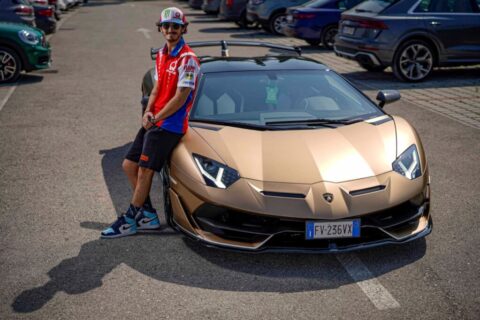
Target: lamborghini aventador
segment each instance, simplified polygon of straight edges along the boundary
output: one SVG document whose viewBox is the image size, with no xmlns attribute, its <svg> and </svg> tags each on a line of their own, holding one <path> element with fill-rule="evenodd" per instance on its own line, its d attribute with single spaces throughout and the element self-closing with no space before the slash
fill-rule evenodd
<svg viewBox="0 0 480 320">
<path fill-rule="evenodd" d="M 249 251 L 281 250 L 329 252 L 350 250 L 394 243 L 402 243 L 426 236 L 431 232 L 432 224 L 429 211 L 430 195 L 428 165 L 420 138 L 414 128 L 403 118 L 387 114 L 382 107 L 399 99 L 401 94 L 392 90 L 380 91 L 375 103 L 340 75 L 317 61 L 302 57 L 299 49 L 268 44 L 224 41 L 189 43 L 191 47 L 222 45 L 222 57 L 201 57 L 201 70 L 190 116 L 189 130 L 173 153 L 168 166 L 162 172 L 167 222 L 174 228 L 210 246 Z M 263 46 L 275 51 L 282 50 L 288 53 L 253 57 L 229 57 L 227 45 Z M 142 87 L 144 96 L 148 96 L 153 82 L 151 70 L 145 75 Z"/>
</svg>

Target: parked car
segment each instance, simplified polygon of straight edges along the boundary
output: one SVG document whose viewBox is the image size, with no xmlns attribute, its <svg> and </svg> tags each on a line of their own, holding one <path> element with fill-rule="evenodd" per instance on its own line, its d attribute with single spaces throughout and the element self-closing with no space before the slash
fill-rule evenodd
<svg viewBox="0 0 480 320">
<path fill-rule="evenodd" d="M 196 9 L 201 9 L 203 2 L 203 0 L 189 0 L 188 3 L 191 8 Z"/>
<path fill-rule="evenodd" d="M 278 35 L 283 34 L 283 30 L 287 23 L 286 17 L 287 17 L 286 11 L 288 7 L 298 6 L 303 4 L 310 0 L 249 0 L 247 7 L 247 18 L 250 23 L 256 22 L 261 24 L 264 29 Z"/>
<path fill-rule="evenodd" d="M 46 41 L 44 33 L 39 29 L 23 24 L 0 22 L 0 83 L 15 82 L 18 78 L 22 70 L 29 72 L 29 71 L 48 68 L 50 64 L 50 57 L 51 53 L 49 43 Z"/>
<path fill-rule="evenodd" d="M 23 23 L 34 27 L 35 21 L 35 17 L 33 8 L 30 3 L 26 0 L 0 0 L 0 21 L 7 22 Z"/>
<path fill-rule="evenodd" d="M 53 6 L 47 5 L 38 5 L 37 3 L 33 3 L 32 5 L 34 9 L 36 26 L 47 34 L 54 33 L 56 30 L 56 20 L 54 16 L 55 11 Z"/>
<path fill-rule="evenodd" d="M 362 3 L 351 10 L 344 12 L 340 24 L 340 30 L 335 40 L 335 52 L 340 56 L 357 61 L 365 69 L 371 71 L 382 71 L 391 65 L 394 75 L 399 79 L 413 82 L 425 80 L 435 67 L 464 65 L 480 63 L 480 10 L 477 0 L 458 0 L 454 1 L 444 0 L 371 0 Z"/>
<path fill-rule="evenodd" d="M 403 118 L 387 114 L 383 109 L 384 104 L 398 100 L 400 96 L 397 91 L 382 91 L 377 95 L 378 106 L 341 76 L 324 65 L 311 59 L 282 54 L 278 56 L 253 57 L 205 57 L 201 59 L 201 66 L 187 133 L 173 152 L 170 163 L 162 172 L 163 188 L 167 221 L 175 229 L 209 246 L 248 251 L 345 251 L 393 243 L 404 243 L 425 236 L 431 232 L 429 170 L 422 144 L 416 130 Z M 151 71 L 147 71 L 142 84 L 143 93 L 148 95 L 154 81 Z M 294 48 L 262 43 L 248 44 L 272 49 L 299 52 Z M 227 41 L 222 44 L 222 53 L 232 44 L 241 45 L 240 41 Z M 211 46 L 212 42 L 202 43 L 190 42 L 190 47 Z"/>
<path fill-rule="evenodd" d="M 223 20 L 227 21 L 231 21 L 235 22 L 238 26 L 242 27 L 246 27 L 250 24 L 247 20 L 247 13 L 246 9 L 248 0 L 221 0 L 219 12 L 218 17 Z"/>
<path fill-rule="evenodd" d="M 286 35 L 302 39 L 311 45 L 316 46 L 322 43 L 325 48 L 333 49 L 334 39 L 338 31 L 338 25 L 342 11 L 350 9 L 364 0 L 315 0 L 298 7 L 292 7 L 287 9 L 287 24 L 285 27 L 284 32 Z"/>
<path fill-rule="evenodd" d="M 217 14 L 219 13 L 220 5 L 221 0 L 203 0 L 203 3 L 201 9 L 208 14 Z"/>
</svg>

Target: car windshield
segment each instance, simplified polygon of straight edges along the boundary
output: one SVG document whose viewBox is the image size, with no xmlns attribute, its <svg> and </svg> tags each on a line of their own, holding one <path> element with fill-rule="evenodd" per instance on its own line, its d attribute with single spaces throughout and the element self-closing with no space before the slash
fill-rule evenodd
<svg viewBox="0 0 480 320">
<path fill-rule="evenodd" d="M 395 3 L 399 1 L 400 0 L 370 0 L 361 3 L 353 9 L 357 12 L 364 12 L 379 13 L 381 12 Z"/>
<path fill-rule="evenodd" d="M 303 7 L 318 8 L 319 8 L 329 3 L 335 1 L 333 0 L 311 0 L 303 5 Z"/>
<path fill-rule="evenodd" d="M 322 122 L 336 122 L 345 124 L 385 114 L 380 109 L 346 81 L 334 72 L 327 70 L 286 70 L 270 71 L 253 71 L 208 73 L 203 76 L 191 115 L 189 120 L 196 121 L 216 122 L 226 124 L 236 124 L 251 125 L 252 127 L 288 124 L 307 125 L 313 126 Z"/>
</svg>

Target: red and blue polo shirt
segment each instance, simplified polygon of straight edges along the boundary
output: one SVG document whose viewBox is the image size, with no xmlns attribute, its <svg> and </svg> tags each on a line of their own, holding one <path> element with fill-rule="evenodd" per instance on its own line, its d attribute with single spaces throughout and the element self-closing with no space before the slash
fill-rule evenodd
<svg viewBox="0 0 480 320">
<path fill-rule="evenodd" d="M 185 134 L 188 128 L 188 115 L 192 106 L 194 93 L 196 87 L 196 83 L 200 68 L 199 61 L 195 54 L 182 38 L 171 53 L 169 55 L 166 46 L 157 53 L 155 72 L 156 71 L 155 77 L 158 82 L 158 93 L 153 108 L 153 114 L 158 113 L 174 96 L 178 87 L 187 87 L 192 89 L 184 105 L 173 114 L 163 120 L 158 121 L 156 125 L 170 132 Z"/>
</svg>

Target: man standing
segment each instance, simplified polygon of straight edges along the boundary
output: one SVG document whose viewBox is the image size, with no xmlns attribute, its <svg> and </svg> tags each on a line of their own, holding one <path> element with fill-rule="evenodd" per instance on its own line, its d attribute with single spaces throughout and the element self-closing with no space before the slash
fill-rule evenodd
<svg viewBox="0 0 480 320">
<path fill-rule="evenodd" d="M 134 234 L 139 230 L 151 230 L 160 228 L 159 220 L 156 212 L 152 205 L 149 195 L 153 176 L 155 171 L 160 171 L 173 150 L 187 130 L 188 126 L 188 116 L 193 100 L 193 95 L 199 70 L 199 62 L 195 54 L 184 41 L 183 36 L 187 29 L 188 24 L 182 11 L 174 7 L 163 9 L 160 19 L 157 23 L 158 29 L 163 35 L 167 42 L 163 49 L 159 51 L 156 60 L 156 81 L 151 93 L 142 121 L 142 126 L 125 158 L 122 166 L 133 188 L 134 192 L 130 205 L 125 214 L 121 216 L 108 228 L 101 232 L 101 238 L 115 238 Z"/>
</svg>

